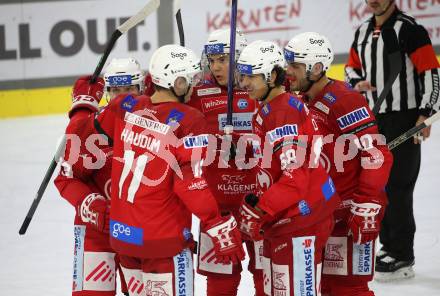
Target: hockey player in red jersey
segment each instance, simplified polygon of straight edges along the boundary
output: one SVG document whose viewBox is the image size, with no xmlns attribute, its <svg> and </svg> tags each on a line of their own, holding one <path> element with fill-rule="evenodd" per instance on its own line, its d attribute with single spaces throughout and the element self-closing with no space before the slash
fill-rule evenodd
<svg viewBox="0 0 440 296">
<path fill-rule="evenodd" d="M 314 32 L 308 32 L 295 36 L 286 46 L 284 52 L 288 64 L 287 73 L 291 81 L 291 89 L 302 93 L 323 136 L 323 150 L 321 158 L 334 182 L 342 201 L 335 214 L 336 222 L 335 228 L 326 245 L 323 267 L 322 295 L 342 296 L 349 295 L 375 295 L 369 290 L 368 282 L 372 280 L 374 267 L 375 241 L 378 235 L 387 200 L 384 188 L 387 182 L 392 163 L 392 156 L 385 143 L 384 137 L 379 134 L 375 119 L 364 97 L 343 82 L 327 78 L 326 73 L 333 59 L 333 53 L 331 45 L 326 37 Z"/>
<path fill-rule="evenodd" d="M 76 212 L 74 224 L 74 267 L 72 295 L 79 296 L 108 296 L 115 295 L 116 291 L 115 277 L 118 265 L 115 253 L 110 246 L 108 223 L 108 207 L 110 203 L 110 184 L 112 151 L 111 147 L 105 146 L 100 147 L 104 153 L 100 159 L 99 169 L 94 169 L 84 164 L 88 161 L 75 145 L 80 142 L 71 137 L 67 143 L 66 151 L 59 175 L 55 178 L 55 184 L 61 195 L 65 199 L 75 207 Z M 66 131 L 67 136 L 76 134 L 83 125 L 90 115 L 98 111 L 98 105 L 105 87 L 106 98 L 110 100 L 122 93 L 130 93 L 134 95 L 140 95 L 144 88 L 143 84 L 144 76 L 137 61 L 131 58 L 112 59 L 105 71 L 104 79 L 99 78 L 98 82 L 90 87 L 88 81 L 91 77 L 84 77 L 79 79 L 73 88 L 72 98 L 73 102 L 72 107 L 69 113 L 70 121 Z M 121 277 L 121 289 L 128 295 L 124 280 Z M 90 94 L 84 95 L 85 88 Z"/>
<path fill-rule="evenodd" d="M 267 41 L 255 41 L 246 47 L 241 54 L 237 64 L 237 69 L 241 86 L 247 90 L 250 97 L 261 103 L 253 119 L 253 130 L 261 139 L 262 149 L 254 149 L 254 156 L 259 158 L 258 167 L 258 180 L 259 190 L 254 194 L 247 195 L 240 209 L 241 219 L 239 223 L 241 232 L 254 239 L 264 238 L 263 248 L 264 288 L 265 295 L 316 295 L 319 286 L 320 268 L 325 243 L 331 232 L 334 224 L 333 213 L 340 201 L 331 179 L 317 160 L 312 142 L 317 133 L 317 128 L 313 121 L 305 104 L 298 98 L 285 92 L 282 85 L 285 77 L 285 62 L 282 51 L 275 43 Z"/>
<path fill-rule="evenodd" d="M 241 261 L 244 255 L 237 224 L 233 216 L 221 216 L 218 207 L 201 174 L 200 161 L 203 156 L 202 152 L 210 142 L 209 137 L 204 131 L 205 122 L 202 114 L 195 109 L 182 103 L 189 99 L 195 78 L 200 72 L 200 63 L 192 51 L 177 45 L 167 45 L 156 50 L 151 58 L 149 70 L 156 91 L 151 98 L 144 96 L 121 96 L 113 100 L 84 130 L 82 137 L 91 133 L 94 129 L 102 135 L 106 135 L 113 146 L 112 181 L 112 192 L 110 216 L 110 243 L 120 257 L 122 268 L 128 284 L 130 295 L 193 295 L 192 237 L 190 232 L 192 212 L 198 216 L 214 244 L 215 261 L 226 263 Z"/>
<path fill-rule="evenodd" d="M 211 32 L 204 47 L 204 55 L 209 73 L 201 84 L 195 87 L 189 104 L 199 110 L 205 115 L 208 131 L 212 134 L 224 135 L 227 115 L 227 89 L 229 65 L 230 41 L 230 29 L 222 29 Z M 234 159 L 225 162 L 225 157 L 218 155 L 210 165 L 204 167 L 206 180 L 222 212 L 230 212 L 238 219 L 238 210 L 244 195 L 254 192 L 256 188 L 256 177 L 252 170 L 238 170 Z M 237 290 L 240 282 L 242 269 L 241 264 L 235 265 L 215 264 L 212 260 L 212 243 L 205 230 L 201 229 L 199 242 L 198 273 L 202 274 L 207 276 L 207 296 L 223 295 L 232 296 L 237 295 Z M 234 134 L 252 133 L 252 118 L 257 106 L 256 102 L 248 97 L 247 92 L 237 89 L 233 92 L 233 113 L 232 117 Z M 261 263 L 259 258 L 262 250 L 262 242 L 245 241 L 250 259 L 248 269 L 252 273 L 257 296 L 264 295 Z M 244 34 L 237 29 L 236 38 L 236 57 L 238 57 L 242 50 L 247 44 Z"/>
</svg>

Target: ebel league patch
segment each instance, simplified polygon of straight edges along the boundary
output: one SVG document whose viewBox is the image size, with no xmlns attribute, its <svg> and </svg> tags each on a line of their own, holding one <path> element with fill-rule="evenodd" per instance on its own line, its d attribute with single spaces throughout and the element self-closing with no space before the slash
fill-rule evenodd
<svg viewBox="0 0 440 296">
<path fill-rule="evenodd" d="M 335 103 L 336 101 L 336 97 L 331 93 L 325 93 L 327 94 L 323 94 L 325 95 L 323 96 L 325 100 L 326 100 L 331 104 Z"/>
<path fill-rule="evenodd" d="M 303 110 L 302 109 L 304 104 L 296 98 L 292 96 L 291 96 L 288 103 L 290 103 L 288 104 L 299 111 Z"/>
<path fill-rule="evenodd" d="M 266 116 L 270 113 L 271 109 L 270 105 L 268 103 L 264 105 L 261 109 L 262 114 L 265 116 Z"/>
<path fill-rule="evenodd" d="M 138 102 L 133 96 L 129 95 L 125 97 L 121 103 L 121 107 L 124 111 L 125 110 L 129 112 L 132 112 L 134 107 L 137 103 Z"/>
<path fill-rule="evenodd" d="M 183 119 L 184 115 L 185 114 L 175 109 L 172 109 L 166 120 L 166 124 L 171 125 L 177 124 L 179 122 Z"/>
</svg>

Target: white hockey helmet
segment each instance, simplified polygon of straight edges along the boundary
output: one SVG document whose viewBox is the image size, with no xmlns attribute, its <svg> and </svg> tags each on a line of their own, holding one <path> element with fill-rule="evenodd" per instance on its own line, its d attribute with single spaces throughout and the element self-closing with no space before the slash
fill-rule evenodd
<svg viewBox="0 0 440 296">
<path fill-rule="evenodd" d="M 208 37 L 208 39 L 204 46 L 204 55 L 217 54 L 230 54 L 230 28 L 227 29 L 222 29 L 213 31 Z M 235 47 L 236 59 L 238 56 L 247 45 L 247 41 L 243 32 L 236 28 L 236 34 L 235 39 L 236 37 Z"/>
<path fill-rule="evenodd" d="M 118 87 L 136 85 L 139 87 L 139 92 L 142 93 L 144 89 L 144 74 L 141 68 L 139 63 L 136 59 L 132 58 L 113 58 L 105 70 L 104 78 L 105 82 L 105 88 L 108 93 L 109 87 Z"/>
<path fill-rule="evenodd" d="M 263 74 L 266 80 L 269 81 L 271 77 L 271 74 L 275 66 L 278 66 L 284 69 L 286 64 L 282 51 L 279 46 L 275 43 L 271 41 L 258 40 L 249 44 L 242 52 L 237 62 L 237 73 L 244 75 L 248 75 Z"/>
<path fill-rule="evenodd" d="M 291 39 L 285 47 L 284 50 L 284 55 L 287 63 L 293 63 L 293 62 L 305 64 L 306 68 L 306 71 L 311 71 L 313 66 L 317 63 L 322 63 L 323 67 L 323 71 L 327 71 L 329 69 L 334 57 L 333 49 L 329 41 L 326 37 L 315 32 L 306 32 L 298 35 Z"/>
<path fill-rule="evenodd" d="M 167 89 L 174 87 L 175 80 L 179 77 L 185 77 L 188 83 L 193 85 L 197 83 L 193 79 L 199 74 L 201 73 L 200 60 L 193 51 L 185 47 L 178 45 L 166 45 L 157 49 L 152 55 L 149 66 L 149 72 L 152 78 L 152 82 L 156 85 L 163 87 Z"/>
</svg>

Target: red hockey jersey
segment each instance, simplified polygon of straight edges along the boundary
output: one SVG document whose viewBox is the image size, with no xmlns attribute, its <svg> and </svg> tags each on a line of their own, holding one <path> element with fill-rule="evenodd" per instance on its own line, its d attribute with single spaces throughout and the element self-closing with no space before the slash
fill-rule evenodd
<svg viewBox="0 0 440 296">
<path fill-rule="evenodd" d="M 95 115 L 87 109 L 81 109 L 74 113 L 67 127 L 65 132 L 67 140 L 65 152 L 59 173 L 55 179 L 54 182 L 62 197 L 75 207 L 76 210 L 85 197 L 92 193 L 98 193 L 110 200 L 112 149 L 102 141 L 102 145 L 94 141 L 83 141 L 76 135 L 86 126 L 89 119 Z M 84 224 L 81 219 L 77 211 L 75 218 L 75 224 Z M 89 140 L 93 140 L 92 136 Z"/>
<path fill-rule="evenodd" d="M 247 194 L 256 192 L 256 178 L 253 170 L 238 170 L 234 160 L 230 160 L 228 164 L 229 168 L 219 165 L 220 160 L 218 154 L 214 161 L 203 169 L 206 171 L 204 175 L 222 211 L 228 211 L 236 215 L 243 198 Z M 227 117 L 227 88 L 221 86 L 210 80 L 205 80 L 203 84 L 194 88 L 193 94 L 188 104 L 201 111 L 205 116 L 207 124 L 206 128 L 209 133 L 223 135 Z M 247 92 L 235 90 L 233 96 L 233 114 L 232 119 L 235 135 L 252 132 L 252 119 L 257 107 L 257 103 L 253 100 L 249 98 Z"/>
<path fill-rule="evenodd" d="M 318 95 L 309 102 L 309 107 L 314 118 L 324 139 L 324 144 L 321 156 L 321 161 L 334 181 L 337 190 L 343 201 L 341 208 L 349 208 L 349 202 L 344 202 L 352 199 L 354 194 L 361 198 L 360 202 L 375 202 L 386 205 L 386 195 L 382 194 L 388 179 L 392 164 L 392 153 L 387 149 L 385 138 L 380 135 L 375 121 L 375 117 L 363 96 L 341 81 L 331 80 Z M 377 142 L 382 139 L 382 143 Z"/>
<path fill-rule="evenodd" d="M 147 96 L 134 97 L 130 95 L 123 95 L 112 100 L 83 130 L 82 138 L 89 136 L 91 127 L 97 132 L 108 137 L 113 149 L 110 225 L 110 241 L 113 248 L 119 253 L 136 257 L 152 258 L 173 256 L 187 246 L 190 240 L 191 212 L 195 214 L 204 222 L 218 217 L 218 209 L 215 201 L 208 189 L 205 180 L 198 177 L 200 169 L 198 161 L 203 157 L 202 152 L 208 145 L 208 135 L 200 133 L 205 125 L 203 115 L 191 107 L 175 102 L 152 104 Z"/>
<path fill-rule="evenodd" d="M 308 109 L 301 100 L 287 93 L 283 93 L 267 103 L 260 106 L 253 120 L 254 131 L 263 141 L 262 150 L 255 149 L 256 155 L 260 155 L 259 170 L 257 178 L 260 191 L 260 198 L 257 206 L 269 214 L 273 219 L 269 224 L 264 226 L 266 236 L 276 236 L 295 231 L 317 223 L 328 218 L 339 204 L 340 200 L 337 194 L 332 181 L 318 161 L 311 157 L 313 136 L 317 134 L 317 127 L 313 125 Z"/>
</svg>

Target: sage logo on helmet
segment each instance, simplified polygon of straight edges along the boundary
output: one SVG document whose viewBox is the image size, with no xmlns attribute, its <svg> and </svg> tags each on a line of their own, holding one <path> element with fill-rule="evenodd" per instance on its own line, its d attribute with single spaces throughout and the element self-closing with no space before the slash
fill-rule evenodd
<svg viewBox="0 0 440 296">
<path fill-rule="evenodd" d="M 184 52 L 180 52 L 178 53 L 171 52 L 171 57 L 174 58 L 180 58 L 182 60 L 188 55 Z"/>
<path fill-rule="evenodd" d="M 154 84 L 168 89 L 175 86 L 173 85 L 178 77 L 184 77 L 189 84 L 193 83 L 193 78 L 201 72 L 200 60 L 192 50 L 178 45 L 166 45 L 157 49 L 152 55 L 149 66 L 149 70 Z"/>
<path fill-rule="evenodd" d="M 240 74 L 254 75 L 257 74 L 263 74 L 266 80 L 269 81 L 273 70 L 276 65 L 282 68 L 286 67 L 285 66 L 285 60 L 281 50 L 275 42 L 258 40 L 251 43 L 244 49 L 239 58 L 237 64 L 237 69 Z"/>
<path fill-rule="evenodd" d="M 316 39 L 310 38 L 309 40 L 310 44 L 319 44 L 317 45 L 322 46 L 325 41 L 324 39 Z"/>
<path fill-rule="evenodd" d="M 329 41 L 326 37 L 315 32 L 306 32 L 298 35 L 291 39 L 285 47 L 284 50 L 284 55 L 288 63 L 300 63 L 305 64 L 307 71 L 310 71 L 315 64 L 320 63 L 323 65 L 323 71 L 327 71 L 332 63 L 334 56 L 332 47 Z"/>
<path fill-rule="evenodd" d="M 260 49 L 262 53 L 270 52 L 274 52 L 274 45 L 272 45 L 268 47 L 261 47 Z"/>
</svg>

